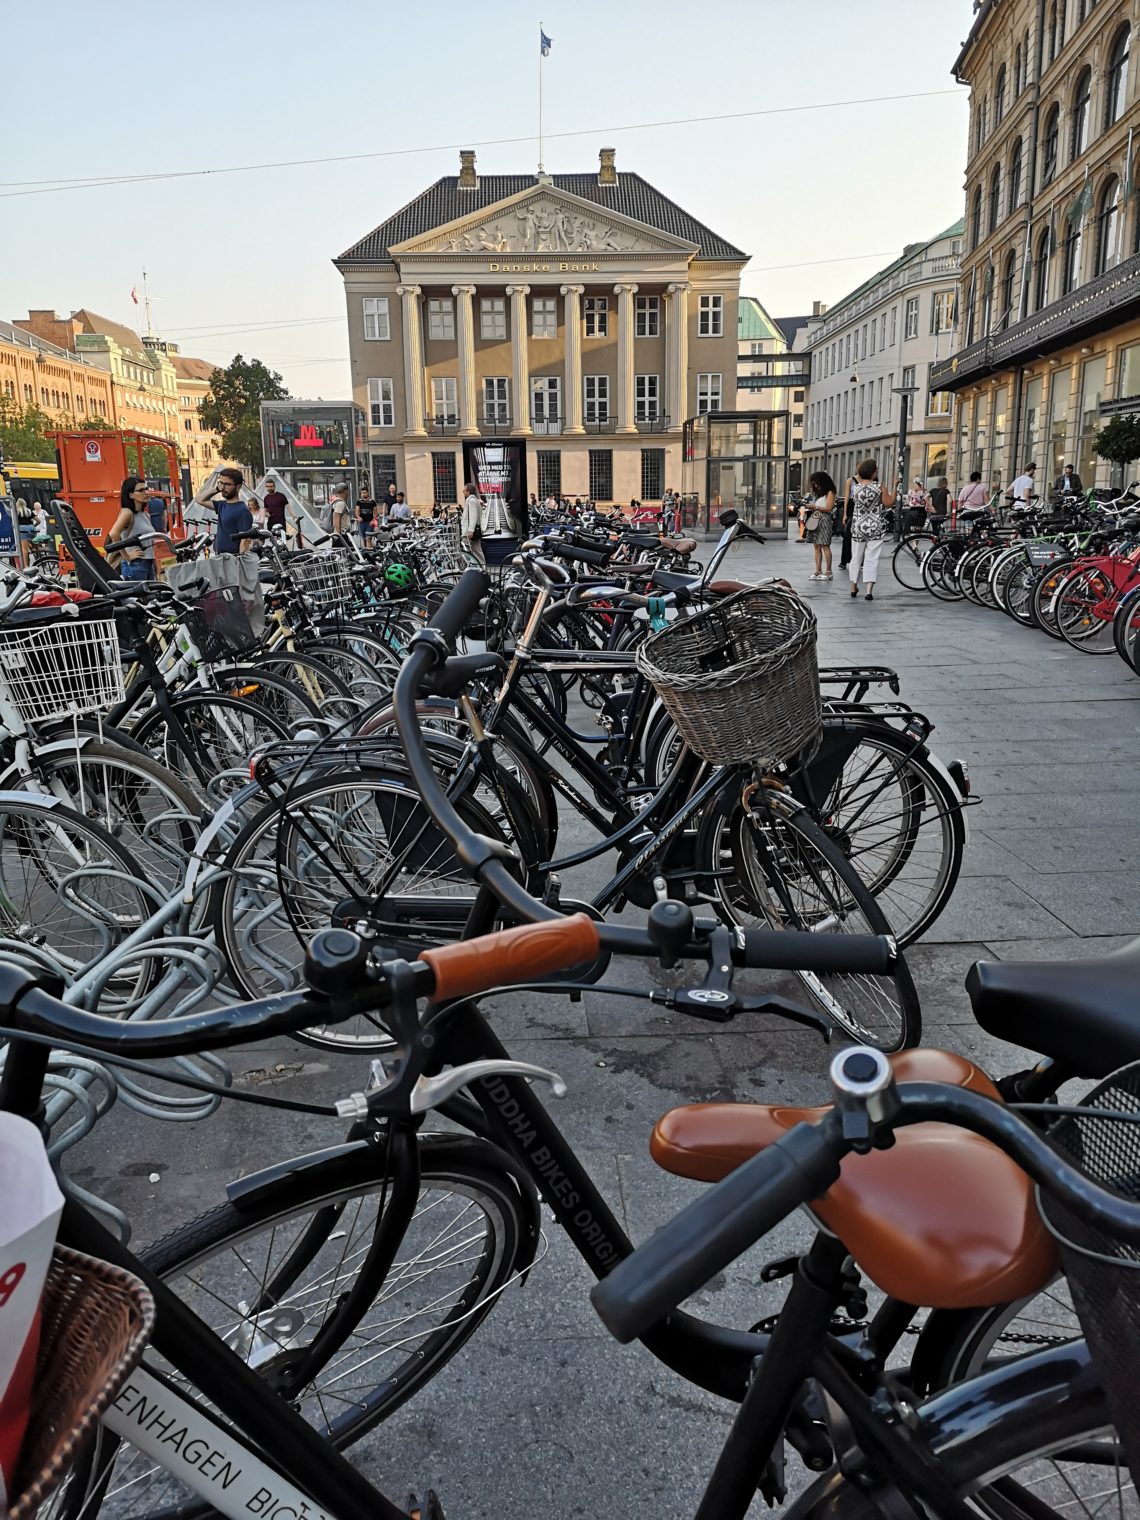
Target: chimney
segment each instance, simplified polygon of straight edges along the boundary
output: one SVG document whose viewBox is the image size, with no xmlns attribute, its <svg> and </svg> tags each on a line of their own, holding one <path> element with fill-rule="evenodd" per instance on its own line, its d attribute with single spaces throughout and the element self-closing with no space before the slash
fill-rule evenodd
<svg viewBox="0 0 1140 1520">
<path fill-rule="evenodd" d="M 826 314 L 828 307 L 828 303 L 818 301 L 814 301 L 812 305 L 812 314 L 813 318 L 819 318 Z"/>
<path fill-rule="evenodd" d="M 598 185 L 616 185 L 618 181 L 615 165 L 616 150 L 611 147 L 602 147 L 599 152 L 600 168 L 599 166 Z"/>
<path fill-rule="evenodd" d="M 472 190 L 477 188 L 478 182 L 475 166 L 476 153 L 472 150 L 460 150 L 460 171 L 458 182 L 458 188 Z"/>
</svg>

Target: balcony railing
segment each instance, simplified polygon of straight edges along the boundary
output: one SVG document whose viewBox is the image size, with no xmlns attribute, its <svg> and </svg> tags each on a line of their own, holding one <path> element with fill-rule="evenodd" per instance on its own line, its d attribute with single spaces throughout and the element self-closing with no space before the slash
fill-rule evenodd
<svg viewBox="0 0 1140 1520">
<path fill-rule="evenodd" d="M 446 413 L 438 413 L 427 418 L 425 424 L 427 433 L 438 436 L 453 436 L 459 433 L 460 427 L 460 419 L 458 414 Z"/>
<path fill-rule="evenodd" d="M 542 416 L 531 416 L 531 427 L 532 433 L 538 436 L 556 436 L 563 432 L 564 420 L 561 415 L 548 412 Z"/>
<path fill-rule="evenodd" d="M 499 413 L 485 413 L 479 424 L 480 432 L 486 436 L 504 436 L 510 434 L 514 429 L 515 424 L 511 414 Z"/>
<path fill-rule="evenodd" d="M 617 426 L 617 416 L 607 413 L 603 415 L 596 414 L 592 417 L 588 416 L 583 416 L 583 427 L 587 433 L 611 433 L 615 431 Z"/>
<path fill-rule="evenodd" d="M 964 348 L 949 359 L 931 367 L 929 383 L 932 389 L 956 389 L 985 375 L 1089 337 L 1140 312 L 1140 254 L 1136 254 L 1029 317 Z"/>
<path fill-rule="evenodd" d="M 670 417 L 662 412 L 655 415 L 635 415 L 635 424 L 639 433 L 663 433 L 669 431 L 671 423 Z"/>
</svg>

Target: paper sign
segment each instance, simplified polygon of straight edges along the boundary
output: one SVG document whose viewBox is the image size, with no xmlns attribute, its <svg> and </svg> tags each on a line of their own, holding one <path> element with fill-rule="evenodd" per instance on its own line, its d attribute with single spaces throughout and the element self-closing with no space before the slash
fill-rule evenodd
<svg viewBox="0 0 1140 1520">
<path fill-rule="evenodd" d="M 86 463 L 100 463 L 102 459 L 101 443 L 97 440 L 87 440 L 84 445 L 85 459 Z"/>
</svg>

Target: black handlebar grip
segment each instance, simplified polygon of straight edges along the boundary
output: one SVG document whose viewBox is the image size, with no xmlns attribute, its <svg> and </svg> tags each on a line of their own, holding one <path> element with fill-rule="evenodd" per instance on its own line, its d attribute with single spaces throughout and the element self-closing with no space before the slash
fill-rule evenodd
<svg viewBox="0 0 1140 1520">
<path fill-rule="evenodd" d="M 490 589 L 490 581 L 486 572 L 472 568 L 467 570 L 441 606 L 430 618 L 428 626 L 441 631 L 449 642 L 453 642 L 462 632 L 475 613 L 480 602 Z"/>
<path fill-rule="evenodd" d="M 571 544 L 555 542 L 549 546 L 552 553 L 558 557 L 574 562 L 598 566 L 603 566 L 607 564 L 610 557 L 608 553 Z"/>
<path fill-rule="evenodd" d="M 803 1203 L 819 1197 L 837 1178 L 844 1145 L 827 1119 L 819 1126 L 800 1123 L 772 1146 L 749 1160 L 697 1199 L 623 1261 L 591 1290 L 591 1302 L 609 1331 L 622 1343 L 640 1337 Z"/>
<path fill-rule="evenodd" d="M 898 950 L 886 936 L 819 933 L 754 929 L 744 931 L 744 948 L 741 963 L 746 968 L 780 970 L 784 969 L 823 973 L 871 974 L 887 974 L 892 970 Z"/>
</svg>

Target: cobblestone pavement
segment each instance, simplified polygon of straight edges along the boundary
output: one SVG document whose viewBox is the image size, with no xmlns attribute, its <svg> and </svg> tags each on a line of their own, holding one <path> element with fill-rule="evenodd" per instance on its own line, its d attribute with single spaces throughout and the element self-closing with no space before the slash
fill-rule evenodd
<svg viewBox="0 0 1140 1520">
<path fill-rule="evenodd" d="M 783 573 L 809 599 L 819 618 L 821 660 L 894 665 L 902 675 L 902 696 L 936 722 L 931 744 L 944 758 L 965 758 L 982 805 L 970 811 L 972 842 L 955 899 L 925 941 L 909 953 L 923 1007 L 926 1044 L 946 1044 L 1007 1070 L 1018 1058 L 976 1029 L 961 984 L 976 958 L 1074 958 L 1116 945 L 1140 928 L 1140 825 L 1135 806 L 1140 735 L 1140 686 L 1116 657 L 1088 658 L 993 613 L 903 590 L 890 575 L 888 554 L 874 603 L 849 599 L 844 572 L 831 583 L 809 583 L 810 549 L 775 542 L 739 551 L 726 568 L 732 574 Z M 613 1344 L 588 1305 L 589 1273 L 559 1235 L 551 1234 L 548 1253 L 523 1290 L 511 1290 L 470 1345 L 436 1382 L 356 1450 L 365 1468 L 393 1494 L 432 1482 L 457 1520 L 559 1520 L 608 1512 L 682 1520 L 691 1514 L 729 1423 L 726 1409 L 657 1364 L 644 1350 Z M 742 1021 L 723 1032 L 648 1010 L 644 1003 L 588 996 L 579 1004 L 523 997 L 499 1003 L 494 1022 L 514 1055 L 559 1069 L 570 1087 L 556 1114 L 634 1240 L 643 1238 L 693 1195 L 694 1185 L 657 1173 L 646 1152 L 649 1129 L 662 1111 L 678 1102 L 717 1098 L 807 1101 L 819 1096 L 828 1057 L 816 1037 L 775 1022 Z M 337 1126 L 321 1119 L 272 1115 L 233 1105 L 206 1125 L 163 1127 L 121 1111 L 72 1157 L 76 1178 L 137 1214 L 141 1242 L 217 1202 L 228 1179 L 283 1156 L 336 1141 Z M 361 1062 L 287 1044 L 238 1053 L 234 1069 L 288 1097 L 328 1100 L 361 1085 Z M 697 1309 L 724 1322 L 745 1325 L 774 1307 L 773 1289 L 756 1287 L 759 1259 L 783 1253 L 805 1235 L 794 1221 L 697 1298 Z M 639 964 L 622 975 L 650 976 Z"/>
</svg>

